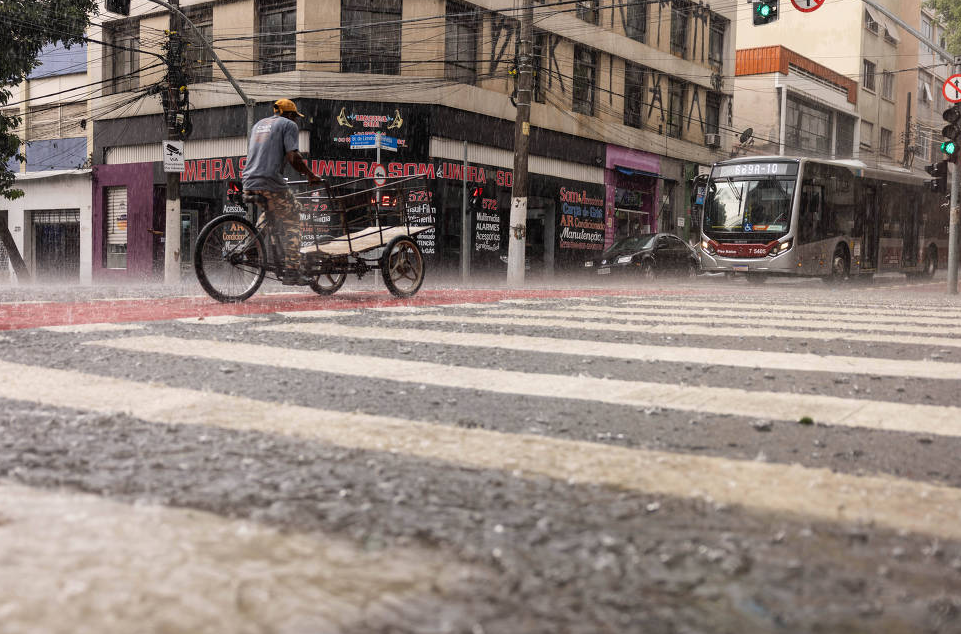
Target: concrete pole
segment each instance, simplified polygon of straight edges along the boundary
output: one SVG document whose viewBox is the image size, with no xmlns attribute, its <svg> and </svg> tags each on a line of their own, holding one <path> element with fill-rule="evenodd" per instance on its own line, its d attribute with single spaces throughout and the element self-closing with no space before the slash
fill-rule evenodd
<svg viewBox="0 0 961 634">
<path fill-rule="evenodd" d="M 467 283 L 470 273 L 470 251 L 471 239 L 470 230 L 471 226 L 469 208 L 468 210 L 467 178 L 468 156 L 468 141 L 464 140 L 464 146 L 462 193 L 462 224 L 461 247 L 461 274 L 462 282 Z"/>
<path fill-rule="evenodd" d="M 166 198 L 165 215 L 164 284 L 171 285 L 179 283 L 181 276 L 181 215 L 180 192 L 180 174 L 176 172 L 166 173 Z M 180 43 L 180 26 L 179 11 L 172 11 L 170 13 L 169 26 L 171 43 L 168 52 L 168 102 L 172 110 L 179 101 L 179 88 L 173 80 L 180 73 L 173 73 L 172 69 L 175 64 L 179 64 Z M 167 133 L 167 140 L 178 138 L 179 134 L 174 118 L 168 110 Z M 173 8 L 177 8 L 179 0 L 172 0 L 171 4 Z M 169 59 L 177 52 L 178 59 Z"/>
<path fill-rule="evenodd" d="M 528 179 L 528 162 L 530 131 L 530 115 L 533 87 L 533 9 L 532 0 L 524 0 L 521 18 L 517 65 L 518 71 L 517 110 L 515 124 L 514 161 L 512 194 L 508 238 L 508 257 L 507 278 L 508 286 L 517 288 L 523 285 L 525 272 L 526 228 L 529 186 Z"/>
</svg>

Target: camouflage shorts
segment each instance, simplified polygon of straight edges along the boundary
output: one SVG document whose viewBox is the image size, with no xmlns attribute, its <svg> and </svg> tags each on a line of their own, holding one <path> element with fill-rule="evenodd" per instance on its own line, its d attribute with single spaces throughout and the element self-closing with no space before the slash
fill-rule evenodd
<svg viewBox="0 0 961 634">
<path fill-rule="evenodd" d="M 302 205 L 297 201 L 289 190 L 276 191 L 264 190 L 255 190 L 250 193 L 262 195 L 267 203 L 267 213 L 271 215 L 279 232 L 285 255 L 285 267 L 290 268 L 299 268 L 301 260 L 301 219 Z M 266 221 L 262 212 L 256 221 L 259 228 Z"/>
</svg>

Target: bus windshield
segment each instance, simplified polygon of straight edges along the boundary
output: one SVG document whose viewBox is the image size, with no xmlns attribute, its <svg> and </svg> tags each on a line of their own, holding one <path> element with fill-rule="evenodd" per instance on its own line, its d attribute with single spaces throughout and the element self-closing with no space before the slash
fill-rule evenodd
<svg viewBox="0 0 961 634">
<path fill-rule="evenodd" d="M 795 189 L 795 179 L 767 177 L 758 179 L 745 179 L 721 178 L 710 181 L 704 208 L 704 232 L 709 236 L 720 234 L 742 234 L 744 238 L 755 233 L 764 233 L 766 239 L 775 239 L 789 232 L 793 197 Z"/>
</svg>

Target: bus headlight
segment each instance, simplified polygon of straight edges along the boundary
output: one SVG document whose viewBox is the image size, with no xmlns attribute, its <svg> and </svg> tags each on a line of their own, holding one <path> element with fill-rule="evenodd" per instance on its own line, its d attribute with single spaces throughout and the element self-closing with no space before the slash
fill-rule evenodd
<svg viewBox="0 0 961 634">
<path fill-rule="evenodd" d="M 793 240 L 789 239 L 772 247 L 769 253 L 769 256 L 776 256 L 786 252 L 792 248 Z"/>
<path fill-rule="evenodd" d="M 713 255 L 715 252 L 715 247 L 713 241 L 707 240 L 702 240 L 700 246 L 703 251 L 709 254 Z"/>
</svg>

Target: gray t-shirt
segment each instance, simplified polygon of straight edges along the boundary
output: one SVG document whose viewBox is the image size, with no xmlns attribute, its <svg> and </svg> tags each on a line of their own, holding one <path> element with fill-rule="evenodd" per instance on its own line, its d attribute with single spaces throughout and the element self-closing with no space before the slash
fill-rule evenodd
<svg viewBox="0 0 961 634">
<path fill-rule="evenodd" d="M 243 185 L 245 190 L 266 190 L 275 191 L 287 189 L 283 174 L 286 153 L 292 150 L 299 151 L 298 142 L 299 127 L 292 121 L 284 117 L 276 115 L 258 121 L 252 128 L 246 162 L 243 173 Z"/>
</svg>

